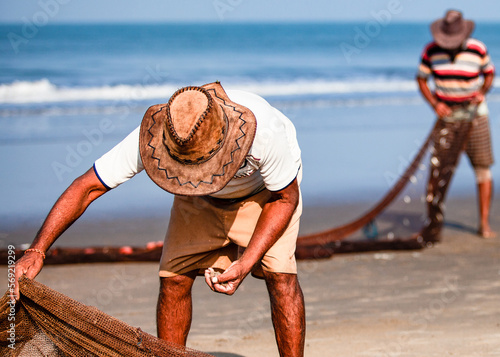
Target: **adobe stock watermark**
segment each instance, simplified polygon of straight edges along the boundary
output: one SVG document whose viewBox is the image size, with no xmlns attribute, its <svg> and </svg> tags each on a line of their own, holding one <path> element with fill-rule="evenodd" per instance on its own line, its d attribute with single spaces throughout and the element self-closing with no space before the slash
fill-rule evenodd
<svg viewBox="0 0 500 357">
<path fill-rule="evenodd" d="M 407 158 L 402 156 L 398 156 L 399 164 L 397 172 L 395 173 L 391 171 L 387 171 L 384 173 L 384 177 L 388 186 L 391 187 L 399 179 L 401 175 L 405 173 L 412 163 L 412 162 L 418 153 L 423 143 L 421 140 L 417 139 L 413 141 L 415 142 L 416 149 L 409 153 Z M 413 175 L 410 179 L 411 183 L 416 183 L 416 176 Z"/>
<path fill-rule="evenodd" d="M 66 156 L 64 164 L 58 161 L 52 162 L 51 166 L 60 183 L 63 181 L 63 176 L 66 174 L 72 173 L 74 169 L 80 165 L 84 158 L 88 156 L 93 152 L 94 148 L 102 144 L 105 135 L 113 132 L 116 127 L 110 118 L 102 118 L 99 123 L 98 128 L 94 128 L 90 130 L 83 130 L 82 133 L 86 138 L 81 140 L 73 147 L 69 145 L 66 148 Z"/>
<path fill-rule="evenodd" d="M 221 22 L 225 19 L 226 13 L 231 12 L 232 12 L 243 3 L 243 0 L 213 0 L 212 4 Z"/>
<path fill-rule="evenodd" d="M 348 63 L 352 63 L 353 57 L 362 53 L 362 50 L 368 47 L 374 38 L 378 37 L 381 33 L 383 28 L 389 25 L 395 16 L 399 14 L 403 11 L 402 0 L 390 0 L 387 4 L 386 8 L 377 11 L 373 10 L 370 12 L 371 20 L 366 22 L 363 27 L 355 26 L 354 29 L 354 35 L 351 42 L 343 42 L 339 45 L 344 57 Z"/>
<path fill-rule="evenodd" d="M 255 330 L 259 329 L 265 321 L 271 319 L 271 314 L 265 305 L 260 304 L 253 300 L 253 306 L 248 306 L 245 310 L 249 314 L 244 318 L 238 319 L 238 324 L 232 330 L 232 335 L 236 337 L 227 342 L 234 344 L 238 344 L 242 340 L 254 334 Z"/>
<path fill-rule="evenodd" d="M 137 289 L 138 280 L 136 275 L 132 274 L 124 267 L 120 266 L 111 270 L 109 275 L 110 277 L 105 289 L 92 290 L 92 295 L 85 300 L 86 305 L 94 306 L 102 308 L 111 304 L 118 299 L 124 299 L 129 292 L 131 288 Z"/>
<path fill-rule="evenodd" d="M 134 108 L 138 107 L 138 101 L 142 100 L 147 98 L 147 86 L 161 83 L 169 74 L 161 72 L 159 66 L 155 68 L 147 67 L 146 70 L 147 74 L 144 77 L 141 85 L 135 88 L 130 92 L 130 96 L 126 101 L 124 107 L 120 100 L 120 105 L 122 105 L 121 115 L 114 116 L 112 120 L 108 118 L 101 119 L 96 127 L 89 130 L 82 130 L 82 135 L 84 138 L 74 145 L 66 145 L 65 158 L 62 162 L 58 161 L 52 161 L 51 167 L 59 182 L 62 182 L 65 176 L 72 173 L 83 161 L 87 157 L 91 155 L 95 148 L 100 146 L 104 141 L 105 137 L 115 131 L 117 127 L 115 122 L 125 120 Z"/>
<path fill-rule="evenodd" d="M 441 292 L 436 296 L 428 301 L 420 308 L 418 312 L 410 316 L 409 323 L 407 331 L 400 331 L 399 336 L 395 338 L 393 334 L 389 335 L 382 347 L 377 347 L 372 351 L 374 356 L 394 357 L 401 357 L 407 355 L 405 349 L 411 340 L 411 336 L 415 335 L 420 336 L 429 329 L 429 325 L 445 312 L 460 296 L 461 292 L 457 276 L 446 276 L 443 280 Z"/>
<path fill-rule="evenodd" d="M 25 45 L 38 34 L 40 29 L 48 24 L 50 20 L 55 18 L 61 9 L 61 5 L 66 5 L 72 0 L 39 0 L 38 2 L 39 10 L 32 15 L 31 18 L 26 17 L 22 17 L 23 24 L 19 33 L 14 32 L 12 31 L 8 33 L 7 37 L 13 50 L 17 54 L 21 45 Z"/>
<path fill-rule="evenodd" d="M 7 319 L 9 323 L 7 333 L 8 348 L 14 350 L 16 343 L 16 303 L 15 299 L 11 298 L 8 303 L 8 312 Z M 14 294 L 15 282 L 15 263 L 16 259 L 15 252 L 15 246 L 11 245 L 7 246 L 8 258 L 8 290 L 10 294 Z"/>
</svg>

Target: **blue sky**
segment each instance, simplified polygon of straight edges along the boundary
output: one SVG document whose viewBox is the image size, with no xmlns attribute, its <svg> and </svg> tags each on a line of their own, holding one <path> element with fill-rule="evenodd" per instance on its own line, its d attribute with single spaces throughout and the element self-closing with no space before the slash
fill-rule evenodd
<svg viewBox="0 0 500 357">
<path fill-rule="evenodd" d="M 388 15 L 387 19 L 395 21 L 430 21 L 442 16 L 447 8 L 457 8 L 462 10 L 467 18 L 477 21 L 489 21 L 500 22 L 500 1 L 496 0 L 378 0 L 253 0 L 52 0 L 25 1 L 14 0 L 2 0 L 0 4 L 0 22 L 39 22 L 40 24 L 66 22 L 195 22 L 281 21 L 367 21 L 376 16 Z"/>
</svg>

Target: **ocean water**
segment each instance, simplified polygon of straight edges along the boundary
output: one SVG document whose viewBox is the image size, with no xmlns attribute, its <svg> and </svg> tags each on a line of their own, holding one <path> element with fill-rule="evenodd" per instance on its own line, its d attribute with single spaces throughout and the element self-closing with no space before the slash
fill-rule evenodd
<svg viewBox="0 0 500 357">
<path fill-rule="evenodd" d="M 296 126 L 304 163 L 303 195 L 305 205 L 371 202 L 382 196 L 416 151 L 433 124 L 434 115 L 418 94 L 414 78 L 420 53 L 430 38 L 428 24 L 371 24 L 366 23 L 274 24 L 224 24 L 82 25 L 52 25 L 36 28 L 11 25 L 0 25 L 0 190 L 3 203 L 0 207 L 0 227 L 20 222 L 39 222 L 71 181 L 90 168 L 93 162 L 136 127 L 149 105 L 165 102 L 176 89 L 188 85 L 198 85 L 218 80 L 227 88 L 245 89 L 260 94 L 288 116 Z M 143 173 L 96 201 L 85 215 L 89 217 L 111 218 L 117 215 L 146 215 L 168 212 L 172 197 L 155 186 Z M 487 44 L 493 60 L 500 64 L 499 24 L 477 24 L 475 36 Z M 462 160 L 452 187 L 454 194 L 474 194 L 474 179 L 466 160 Z M 489 97 L 495 154 L 499 158 L 500 126 L 500 92 L 496 86 Z M 500 177 L 500 170 L 494 166 L 494 177 Z"/>
</svg>

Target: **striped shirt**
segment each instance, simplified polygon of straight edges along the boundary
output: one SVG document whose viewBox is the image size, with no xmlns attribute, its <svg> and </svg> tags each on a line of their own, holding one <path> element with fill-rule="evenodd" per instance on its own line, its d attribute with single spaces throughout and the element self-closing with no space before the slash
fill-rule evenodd
<svg viewBox="0 0 500 357">
<path fill-rule="evenodd" d="M 463 47 L 453 59 L 450 53 L 440 47 L 434 42 L 427 45 L 424 50 L 422 55 L 417 77 L 427 79 L 432 75 L 435 83 L 435 95 L 440 101 L 460 103 L 474 98 L 482 86 L 482 78 L 479 77 L 485 74 L 494 73 L 495 69 L 487 50 L 486 46 L 480 41 L 470 38 L 465 43 Z"/>
</svg>

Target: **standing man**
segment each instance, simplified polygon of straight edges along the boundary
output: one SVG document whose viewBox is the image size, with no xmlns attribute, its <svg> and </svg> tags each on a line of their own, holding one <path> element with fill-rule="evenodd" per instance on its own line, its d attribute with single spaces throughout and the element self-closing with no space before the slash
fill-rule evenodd
<svg viewBox="0 0 500 357">
<path fill-rule="evenodd" d="M 492 150 L 487 107 L 485 97 L 492 85 L 495 71 L 486 47 L 483 43 L 470 37 L 474 28 L 474 22 L 463 19 L 461 11 L 449 10 L 444 17 L 432 23 L 431 30 L 434 41 L 427 45 L 423 52 L 417 78 L 421 93 L 437 114 L 438 120 L 436 134 L 433 138 L 434 145 L 427 196 L 428 208 L 428 224 L 421 233 L 426 241 L 438 241 L 444 218 L 444 202 L 446 191 L 461 150 L 465 149 L 475 173 L 478 189 L 479 217 L 478 234 L 484 238 L 491 238 L 495 236 L 489 224 L 489 213 L 493 192 L 493 186 L 490 166 L 494 163 Z M 428 80 L 432 76 L 436 87 L 433 93 L 428 86 Z"/>
<path fill-rule="evenodd" d="M 16 279 L 24 274 L 29 278 L 34 278 L 42 268 L 44 255 L 57 238 L 76 220 L 94 200 L 145 169 L 149 177 L 161 188 L 175 196 L 159 269 L 160 287 L 157 309 L 157 328 L 159 338 L 185 346 L 190 327 L 192 312 L 191 288 L 197 275 L 205 275 L 206 282 L 213 291 L 232 295 L 246 276 L 250 273 L 264 278 L 270 296 L 272 319 L 280 356 L 303 356 L 305 332 L 304 300 L 298 280 L 294 254 L 301 212 L 300 184 L 301 176 L 301 158 L 293 123 L 259 96 L 241 91 L 224 91 L 219 82 L 198 87 L 185 87 L 174 93 L 167 104 L 154 105 L 147 110 L 140 126 L 115 147 L 96 161 L 92 168 L 73 182 L 54 205 L 31 246 L 16 264 Z"/>
</svg>

